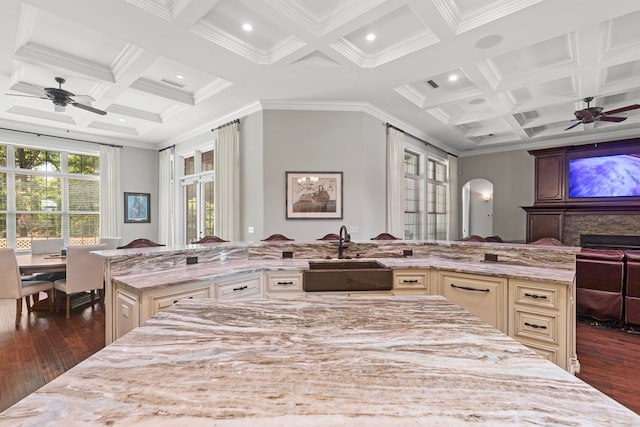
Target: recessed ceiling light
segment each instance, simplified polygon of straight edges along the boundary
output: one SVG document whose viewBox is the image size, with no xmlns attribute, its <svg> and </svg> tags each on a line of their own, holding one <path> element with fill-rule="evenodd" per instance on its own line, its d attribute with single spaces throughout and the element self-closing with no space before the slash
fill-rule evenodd
<svg viewBox="0 0 640 427">
<path fill-rule="evenodd" d="M 181 80 L 184 79 L 184 76 L 180 74 L 178 74 L 177 73 L 176 78 Z"/>
<path fill-rule="evenodd" d="M 244 23 L 242 26 L 242 29 L 247 32 L 253 31 L 252 30 L 252 25 L 248 23 Z"/>
<path fill-rule="evenodd" d="M 451 74 L 448 78 L 448 79 L 450 82 L 454 82 L 458 80 L 459 76 L 458 75 L 454 73 L 455 74 Z"/>
<path fill-rule="evenodd" d="M 374 41 L 376 39 L 376 35 L 372 33 L 368 33 L 370 34 L 367 34 L 366 39 L 368 41 Z"/>
<path fill-rule="evenodd" d="M 125 122 L 125 119 L 121 118 L 118 120 L 121 122 Z"/>
</svg>

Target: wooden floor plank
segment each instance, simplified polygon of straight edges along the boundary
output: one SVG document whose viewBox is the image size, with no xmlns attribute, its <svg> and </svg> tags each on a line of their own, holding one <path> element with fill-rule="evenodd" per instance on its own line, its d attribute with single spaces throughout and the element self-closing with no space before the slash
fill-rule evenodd
<svg viewBox="0 0 640 427">
<path fill-rule="evenodd" d="M 81 307 L 72 311 L 71 319 L 66 320 L 64 310 L 57 313 L 41 312 L 23 313 L 19 329 L 14 328 L 15 314 L 15 302 L 11 300 L 0 300 L 0 411 L 7 408 L 102 348 L 105 335 L 103 310 L 98 303 L 93 307 Z M 636 412 L 640 414 L 640 364 L 637 356 L 640 352 L 640 335 L 627 333 L 621 330 L 578 321 L 577 328 L 577 351 L 581 366 L 579 378 Z"/>
</svg>

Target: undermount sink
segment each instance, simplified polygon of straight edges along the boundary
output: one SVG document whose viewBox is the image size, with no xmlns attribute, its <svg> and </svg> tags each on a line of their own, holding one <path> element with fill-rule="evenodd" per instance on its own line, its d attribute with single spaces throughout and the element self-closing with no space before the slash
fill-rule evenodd
<svg viewBox="0 0 640 427">
<path fill-rule="evenodd" d="M 392 289 L 393 281 L 392 269 L 386 267 L 382 264 L 376 261 L 348 260 L 331 260 L 327 261 L 310 261 L 308 270 L 303 270 L 303 289 L 308 292 L 349 291 L 365 291 L 388 290 Z"/>
</svg>

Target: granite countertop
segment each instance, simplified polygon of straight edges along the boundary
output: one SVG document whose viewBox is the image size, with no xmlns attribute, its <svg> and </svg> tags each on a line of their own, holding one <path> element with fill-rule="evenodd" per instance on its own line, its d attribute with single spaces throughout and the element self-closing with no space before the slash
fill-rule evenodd
<svg viewBox="0 0 640 427">
<path fill-rule="evenodd" d="M 576 426 L 639 426 L 639 416 L 595 389 L 440 296 L 355 298 L 327 296 L 292 300 L 262 300 L 242 301 L 184 300 L 108 346 L 0 414 L 0 426 L 35 425 L 236 426 L 451 426 L 469 424 L 478 426 L 551 425 Z"/>
<path fill-rule="evenodd" d="M 145 289 L 189 283 L 198 280 L 209 280 L 242 273 L 262 272 L 266 270 L 298 271 L 308 268 L 308 259 L 247 259 L 246 260 L 218 261 L 191 265 L 159 271 L 120 275 L 114 275 L 111 279 L 133 291 L 140 291 Z M 431 256 L 423 258 L 376 258 L 376 260 L 391 268 L 396 269 L 430 268 L 502 277 L 539 280 L 569 285 L 573 283 L 575 272 L 570 270 L 525 266 L 504 263 L 460 261 Z"/>
</svg>

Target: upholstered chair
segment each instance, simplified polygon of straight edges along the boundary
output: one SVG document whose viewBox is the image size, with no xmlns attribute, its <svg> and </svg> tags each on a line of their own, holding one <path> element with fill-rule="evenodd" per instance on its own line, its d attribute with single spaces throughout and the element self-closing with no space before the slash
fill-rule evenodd
<svg viewBox="0 0 640 427">
<path fill-rule="evenodd" d="M 193 242 L 195 244 L 204 244 L 221 243 L 228 242 L 228 240 L 225 240 L 220 238 L 216 236 L 204 236 L 204 237 L 198 240 Z"/>
<path fill-rule="evenodd" d="M 122 243 L 122 238 L 120 237 L 101 237 L 99 241 L 100 244 L 107 244 L 106 249 L 108 250 L 117 249 Z"/>
<path fill-rule="evenodd" d="M 380 234 L 370 239 L 373 240 L 400 240 L 400 239 L 388 233 L 380 233 Z"/>
<path fill-rule="evenodd" d="M 52 281 L 22 280 L 14 250 L 11 248 L 0 248 L 0 285 L 0 299 L 16 299 L 16 313 L 15 326 L 18 327 L 22 312 L 22 301 L 24 297 L 28 311 L 31 311 L 31 306 L 27 297 L 47 291 L 49 298 L 50 305 L 53 299 L 52 296 L 53 285 Z"/>
<path fill-rule="evenodd" d="M 54 290 L 66 293 L 66 317 L 70 319 L 70 295 L 82 292 L 91 291 L 91 300 L 92 306 L 95 302 L 95 290 L 102 291 L 104 275 L 103 259 L 89 252 L 104 250 L 106 249 L 106 244 L 71 246 L 67 248 L 67 274 L 65 279 L 54 281 Z M 59 307 L 59 300 L 56 299 L 57 306 Z"/>
<path fill-rule="evenodd" d="M 281 234 L 273 234 L 268 237 L 262 240 L 263 241 L 292 241 L 295 239 L 291 239 Z"/>
<path fill-rule="evenodd" d="M 164 244 L 160 244 L 144 238 L 140 238 L 132 241 L 126 245 L 117 247 L 117 249 L 142 248 L 145 247 L 156 247 L 165 246 Z"/>
<path fill-rule="evenodd" d="M 322 241 L 339 241 L 340 239 L 338 234 L 334 233 L 328 233 L 322 237 L 315 240 Z"/>
</svg>

